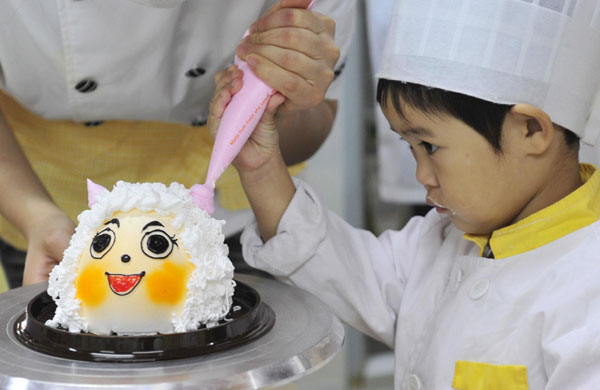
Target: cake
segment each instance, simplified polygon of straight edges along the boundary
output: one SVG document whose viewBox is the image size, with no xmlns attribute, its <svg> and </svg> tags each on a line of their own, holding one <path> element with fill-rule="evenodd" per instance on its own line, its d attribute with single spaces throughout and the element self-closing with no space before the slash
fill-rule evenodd
<svg viewBox="0 0 600 390">
<path fill-rule="evenodd" d="M 130 183 L 119 181 L 111 191 L 88 180 L 88 208 L 78 216 L 78 225 L 62 260 L 51 272 L 47 291 L 56 304 L 55 316 L 46 325 L 65 329 L 71 332 L 87 332 L 102 335 L 134 335 L 191 331 L 215 325 L 227 315 L 231 305 L 235 283 L 233 279 L 233 265 L 227 256 L 228 252 L 222 232 L 223 221 L 218 221 L 197 206 L 190 191 L 177 182 L 167 186 L 161 183 Z"/>
</svg>

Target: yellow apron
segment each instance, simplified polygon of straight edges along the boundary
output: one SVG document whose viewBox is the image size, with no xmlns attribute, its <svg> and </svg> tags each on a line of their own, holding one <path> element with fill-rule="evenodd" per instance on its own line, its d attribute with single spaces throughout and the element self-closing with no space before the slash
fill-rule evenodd
<svg viewBox="0 0 600 390">
<path fill-rule="evenodd" d="M 133 182 L 179 182 L 189 188 L 192 184 L 204 182 L 212 148 L 212 139 L 207 127 L 195 127 L 181 124 L 140 121 L 106 121 L 100 125 L 87 127 L 83 124 L 65 120 L 47 120 L 27 110 L 5 93 L 0 90 L 0 107 L 31 165 L 57 205 L 75 220 L 77 215 L 87 207 L 86 177 L 110 189 L 117 180 Z M 249 207 L 235 168 L 229 167 L 216 184 L 220 206 L 232 211 Z M 8 243 L 22 250 L 26 250 L 26 240 L 10 223 L 0 216 L 0 236 Z M 0 276 L 0 292 L 7 290 L 3 272 Z M 295 174 L 303 168 L 303 163 L 290 168 L 290 173 Z"/>
</svg>

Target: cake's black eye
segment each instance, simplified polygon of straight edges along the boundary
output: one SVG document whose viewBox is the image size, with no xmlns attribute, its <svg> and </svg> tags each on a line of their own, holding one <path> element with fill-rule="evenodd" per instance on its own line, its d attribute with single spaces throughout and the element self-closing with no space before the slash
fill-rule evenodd
<svg viewBox="0 0 600 390">
<path fill-rule="evenodd" d="M 170 237 L 165 231 L 158 229 L 146 233 L 142 239 L 141 246 L 143 252 L 149 257 L 157 259 L 163 259 L 169 256 L 173 249 L 174 245 L 177 245 L 174 237 Z"/>
<path fill-rule="evenodd" d="M 104 233 L 100 235 L 95 237 L 92 244 L 93 246 L 93 250 L 96 252 L 101 252 L 108 247 L 111 241 L 111 237 L 108 233 Z"/>
<path fill-rule="evenodd" d="M 165 253 L 169 248 L 169 241 L 162 235 L 157 234 L 153 234 L 148 237 L 147 246 L 152 253 L 159 254 Z"/>
<path fill-rule="evenodd" d="M 114 244 L 115 240 L 115 233 L 109 228 L 105 228 L 105 229 L 97 233 L 93 239 L 90 248 L 90 253 L 93 258 L 98 259 L 102 258 L 106 253 L 108 253 Z"/>
</svg>

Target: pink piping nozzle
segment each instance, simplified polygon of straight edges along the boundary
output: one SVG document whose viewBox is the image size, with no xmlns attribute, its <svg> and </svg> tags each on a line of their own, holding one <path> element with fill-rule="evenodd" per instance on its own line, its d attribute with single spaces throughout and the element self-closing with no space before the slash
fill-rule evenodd
<svg viewBox="0 0 600 390">
<path fill-rule="evenodd" d="M 191 187 L 190 191 L 195 203 L 210 214 L 214 213 L 214 190 L 216 182 L 240 151 L 256 127 L 271 97 L 276 91 L 265 83 L 253 73 L 249 66 L 236 55 L 235 62 L 239 69 L 243 71 L 242 88 L 231 98 L 224 111 L 216 136 L 210 160 L 205 184 L 196 184 Z M 314 3 L 314 0 L 306 8 L 310 9 Z M 244 37 L 250 33 L 246 31 Z"/>
<path fill-rule="evenodd" d="M 190 193 L 196 205 L 211 215 L 214 211 L 214 186 L 210 186 L 206 184 L 194 184 L 190 189 Z"/>
<path fill-rule="evenodd" d="M 88 177 L 87 182 L 88 200 L 88 204 L 89 208 L 93 208 L 92 207 L 97 201 L 97 199 L 98 195 L 105 191 L 108 192 L 106 188 L 101 185 L 95 183 L 91 180 Z"/>
</svg>

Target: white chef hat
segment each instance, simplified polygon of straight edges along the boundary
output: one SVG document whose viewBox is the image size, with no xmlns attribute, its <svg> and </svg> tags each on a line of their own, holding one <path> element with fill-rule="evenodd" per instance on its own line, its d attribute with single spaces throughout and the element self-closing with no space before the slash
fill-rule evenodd
<svg viewBox="0 0 600 390">
<path fill-rule="evenodd" d="M 414 83 L 461 93 L 502 104 L 530 103 L 546 111 L 554 122 L 578 134 L 586 143 L 593 144 L 600 130 L 600 2 L 596 0 L 396 0 L 382 60 L 377 77 Z"/>
</svg>

